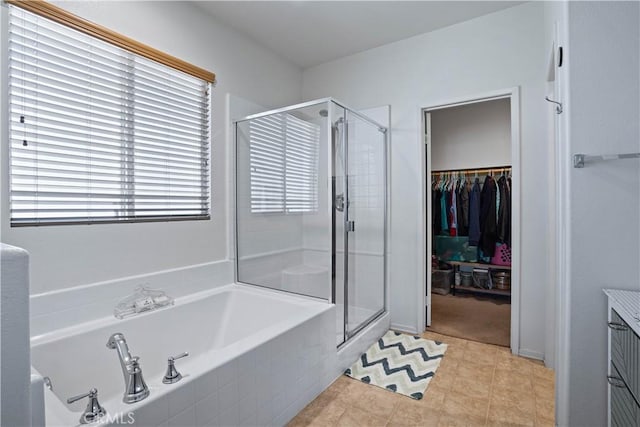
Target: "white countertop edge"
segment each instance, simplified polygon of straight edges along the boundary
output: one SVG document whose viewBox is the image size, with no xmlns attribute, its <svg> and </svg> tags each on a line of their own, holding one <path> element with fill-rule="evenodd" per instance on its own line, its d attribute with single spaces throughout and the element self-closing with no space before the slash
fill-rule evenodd
<svg viewBox="0 0 640 427">
<path fill-rule="evenodd" d="M 610 307 L 616 311 L 620 316 L 632 329 L 640 337 L 640 291 L 635 291 L 611 289 L 604 289 L 603 291 L 608 297 Z M 630 309 L 631 306 L 637 309 Z"/>
</svg>

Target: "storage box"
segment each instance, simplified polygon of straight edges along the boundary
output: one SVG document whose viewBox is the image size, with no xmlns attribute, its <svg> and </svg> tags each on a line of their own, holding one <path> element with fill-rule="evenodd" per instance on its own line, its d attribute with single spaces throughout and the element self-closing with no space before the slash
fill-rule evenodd
<svg viewBox="0 0 640 427">
<path fill-rule="evenodd" d="M 484 269 L 474 268 L 472 275 L 475 287 L 486 289 L 492 289 L 493 287 L 491 280 L 491 276 L 488 269 Z"/>
<path fill-rule="evenodd" d="M 496 289 L 503 290 L 510 290 L 511 286 L 511 273 L 506 271 L 492 271 L 492 281 Z"/>
<path fill-rule="evenodd" d="M 454 274 L 453 268 L 448 270 L 432 270 L 432 292 L 437 294 L 444 295 L 449 294 L 453 282 Z"/>
<path fill-rule="evenodd" d="M 473 262 L 477 261 L 477 248 L 474 246 L 470 246 L 467 237 L 436 236 L 435 243 L 435 252 L 439 259 L 445 261 L 462 261 Z"/>
</svg>

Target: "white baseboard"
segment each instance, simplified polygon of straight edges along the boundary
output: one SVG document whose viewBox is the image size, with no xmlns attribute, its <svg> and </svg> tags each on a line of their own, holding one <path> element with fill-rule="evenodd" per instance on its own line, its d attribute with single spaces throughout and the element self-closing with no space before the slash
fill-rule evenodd
<svg viewBox="0 0 640 427">
<path fill-rule="evenodd" d="M 519 356 L 525 357 L 538 360 L 544 361 L 544 353 L 539 352 L 534 350 L 524 349 L 520 349 L 518 353 Z"/>
<path fill-rule="evenodd" d="M 397 323 L 391 323 L 390 328 L 391 329 L 399 332 L 403 332 L 415 335 L 421 335 L 423 331 L 416 331 L 415 326 L 414 324 L 410 326 Z"/>
</svg>

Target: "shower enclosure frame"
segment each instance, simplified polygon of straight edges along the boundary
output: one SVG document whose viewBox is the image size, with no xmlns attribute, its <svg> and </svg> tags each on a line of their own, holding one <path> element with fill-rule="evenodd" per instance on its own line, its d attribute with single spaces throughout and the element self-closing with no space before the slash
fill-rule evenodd
<svg viewBox="0 0 640 427">
<path fill-rule="evenodd" d="M 387 127 L 331 97 L 326 97 L 246 116 L 239 119 L 233 120 L 234 183 L 233 187 L 234 213 L 234 235 L 235 239 L 234 250 L 234 278 L 236 283 L 254 286 L 264 287 L 280 292 L 299 295 L 325 301 L 326 299 L 284 290 L 275 289 L 259 284 L 244 282 L 239 279 L 239 239 L 238 228 L 239 216 L 237 187 L 238 183 L 238 145 L 237 140 L 238 124 L 247 121 L 276 114 L 283 113 L 317 105 L 326 104 L 328 111 L 328 118 L 326 122 L 328 139 L 327 183 L 328 187 L 327 196 L 327 213 L 331 221 L 331 226 L 328 231 L 331 244 L 330 263 L 332 272 L 335 268 L 335 243 L 334 234 L 336 230 L 333 187 L 331 181 L 334 176 L 334 150 L 332 140 L 333 124 L 331 119 L 334 115 L 336 105 L 344 110 L 345 123 L 347 113 L 352 114 L 374 126 L 383 134 L 383 197 L 383 301 L 382 308 L 376 312 L 351 331 L 348 330 L 349 307 L 348 302 L 349 291 L 348 286 L 348 263 L 349 259 L 348 248 L 349 238 L 348 221 L 348 211 L 344 220 L 344 264 L 345 268 L 344 277 L 344 309 L 343 334 L 344 339 L 338 348 L 344 345 L 353 337 L 388 311 L 388 222 L 389 218 L 388 191 L 389 179 L 388 175 L 389 165 L 389 133 Z M 336 304 L 336 291 L 335 274 L 331 274 L 331 280 L 328 284 L 330 292 L 329 303 Z M 345 127 L 339 137 L 348 144 L 348 132 Z M 345 199 L 348 200 L 348 173 L 345 174 Z M 346 152 L 344 162 L 348 172 L 348 155 Z M 342 145 L 347 152 L 347 144 Z"/>
</svg>

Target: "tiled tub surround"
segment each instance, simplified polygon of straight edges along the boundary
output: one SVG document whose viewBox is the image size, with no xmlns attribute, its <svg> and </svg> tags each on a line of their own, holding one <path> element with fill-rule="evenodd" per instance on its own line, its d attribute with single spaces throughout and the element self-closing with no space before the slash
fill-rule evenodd
<svg viewBox="0 0 640 427">
<path fill-rule="evenodd" d="M 175 306 L 123 320 L 107 317 L 32 337 L 32 364 L 39 374 L 49 376 L 53 383 L 53 391 L 45 390 L 45 410 L 48 426 L 76 426 L 87 401 L 66 405 L 66 398 L 96 387 L 102 404 L 111 415 L 133 412 L 136 425 L 147 426 L 283 425 L 312 400 L 336 378 L 338 361 L 335 346 L 335 308 L 331 305 L 313 300 L 248 286 L 228 285 L 176 299 Z M 107 340 L 113 332 L 122 332 L 126 338 L 132 355 L 139 356 L 144 376 L 152 394 L 144 401 L 129 405 L 122 403 L 124 383 L 116 352 L 105 347 Z M 185 351 L 190 352 L 190 356 L 175 363 L 184 378 L 176 384 L 166 385 L 161 383 L 166 367 L 167 357 Z"/>
<path fill-rule="evenodd" d="M 71 287 L 30 296 L 30 314 L 31 338 L 60 329 L 106 317 L 112 316 L 114 308 L 121 299 L 132 294 L 135 287 L 142 284 L 147 284 L 154 289 L 161 289 L 174 298 L 179 298 L 198 292 L 227 285 L 234 282 L 233 262 L 226 260 L 188 266 L 100 282 Z"/>
</svg>

